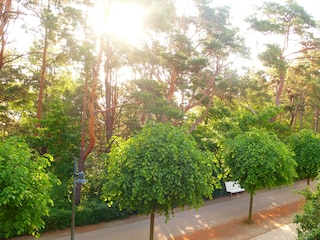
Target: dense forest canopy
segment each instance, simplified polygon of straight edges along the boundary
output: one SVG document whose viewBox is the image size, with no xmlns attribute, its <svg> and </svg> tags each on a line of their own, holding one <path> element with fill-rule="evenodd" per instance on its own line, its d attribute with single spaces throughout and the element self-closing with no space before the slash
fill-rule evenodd
<svg viewBox="0 0 320 240">
<path fill-rule="evenodd" d="M 222 151 L 224 139 L 232 139 L 239 134 L 256 129 L 272 132 L 282 141 L 293 133 L 308 128 L 314 135 L 319 132 L 320 81 L 319 58 L 320 40 L 318 19 L 310 13 L 311 9 L 308 1 L 253 1 L 246 11 L 239 11 L 240 0 L 233 4 L 227 0 L 225 6 L 208 0 L 174 1 L 136 0 L 132 1 L 122 0 L 95 1 L 87 0 L 3 0 L 0 5 L 0 139 L 9 139 L 14 136 L 27 143 L 32 153 L 41 156 L 51 155 L 54 160 L 49 170 L 60 179 L 61 185 L 53 187 L 52 196 L 55 206 L 63 208 L 69 203 L 73 172 L 73 161 L 77 158 L 77 170 L 86 172 L 89 183 L 85 186 L 77 185 L 76 203 L 100 197 L 109 154 L 116 142 L 129 139 L 151 122 L 160 122 L 182 127 L 195 138 L 200 150 L 214 152 L 220 177 L 226 174 Z"/>
<path fill-rule="evenodd" d="M 140 128 L 150 119 L 161 121 L 170 121 L 174 124 L 180 124 L 188 121 L 190 133 L 208 116 L 208 112 L 215 105 L 214 98 L 246 108 L 254 114 L 261 105 L 255 106 L 245 92 L 259 97 L 265 107 L 281 106 L 281 120 L 296 128 L 311 127 L 317 129 L 317 91 L 318 37 L 317 22 L 311 14 L 295 1 L 257 3 L 255 8 L 250 5 L 252 12 L 238 13 L 231 6 L 221 6 L 209 1 L 189 1 L 183 4 L 179 1 L 166 1 L 159 3 L 155 1 L 113 1 L 92 2 L 84 1 L 4 1 L 2 5 L 1 35 L 2 49 L 0 57 L 1 62 L 1 131 L 3 136 L 9 135 L 21 130 L 24 124 L 30 124 L 30 119 L 34 117 L 40 121 L 51 111 L 52 105 L 62 101 L 66 104 L 71 103 L 73 117 L 82 117 L 83 124 L 87 118 L 95 121 L 95 132 L 99 146 L 108 144 L 113 135 L 122 136 L 129 136 L 132 131 Z M 261 47 L 257 54 L 255 46 L 246 44 L 253 40 Z M 240 16 L 245 17 L 241 24 L 237 21 Z M 33 126 L 39 130 L 40 122 Z M 253 91 L 253 84 L 260 88 Z M 244 71 L 241 61 L 247 65 Z M 82 128 L 82 135 L 88 130 Z"/>
</svg>

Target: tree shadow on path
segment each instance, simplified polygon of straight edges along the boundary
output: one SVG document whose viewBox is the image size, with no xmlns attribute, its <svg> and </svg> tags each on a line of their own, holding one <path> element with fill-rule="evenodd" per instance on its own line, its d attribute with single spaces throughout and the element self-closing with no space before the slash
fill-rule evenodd
<svg viewBox="0 0 320 240">
<path fill-rule="evenodd" d="M 247 223 L 247 217 L 244 217 L 233 220 L 227 222 L 207 229 L 203 229 L 190 234 L 179 236 L 174 237 L 174 240 L 232 240 L 245 240 L 250 239 L 268 232 L 281 227 L 285 225 L 293 223 L 293 219 L 296 213 L 302 210 L 304 202 L 304 200 L 300 200 L 295 202 L 280 206 L 253 214 L 253 223 Z"/>
</svg>

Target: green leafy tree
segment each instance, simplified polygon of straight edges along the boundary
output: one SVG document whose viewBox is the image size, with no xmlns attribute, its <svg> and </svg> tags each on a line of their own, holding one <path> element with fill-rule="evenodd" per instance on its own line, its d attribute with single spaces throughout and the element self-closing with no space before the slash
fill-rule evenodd
<svg viewBox="0 0 320 240">
<path fill-rule="evenodd" d="M 320 74 L 318 70 L 319 68 L 319 52 L 318 50 L 306 53 L 304 58 L 299 61 L 296 61 L 296 63 L 290 77 L 290 88 L 287 94 L 289 99 L 289 104 L 288 102 L 287 108 L 290 112 L 292 121 L 293 129 L 301 129 L 308 128 L 312 129 L 316 132 L 319 132 L 319 97 L 315 97 L 320 95 L 320 83 L 319 85 L 320 77 L 319 79 Z"/>
<path fill-rule="evenodd" d="M 252 29 L 265 35 L 269 35 L 272 41 L 266 44 L 266 49 L 259 57 L 264 65 L 269 68 L 269 75 L 272 81 L 272 88 L 275 89 L 275 105 L 280 106 L 283 101 L 282 97 L 286 91 L 285 85 L 291 65 L 292 59 L 298 59 L 308 52 L 317 48 L 316 40 L 313 36 L 312 30 L 313 32 L 316 27 L 316 23 L 312 16 L 307 13 L 305 9 L 294 0 L 287 0 L 283 3 L 269 2 L 264 2 L 262 6 L 257 8 L 256 12 L 246 19 Z M 277 38 L 277 42 L 273 41 Z"/>
<path fill-rule="evenodd" d="M 61 180 L 62 184 L 57 186 L 54 186 L 52 190 L 52 197 L 55 202 L 55 206 L 52 208 L 59 208 L 63 207 L 70 208 L 69 201 L 67 201 L 70 193 L 68 191 L 70 187 L 70 181 L 73 176 L 74 168 L 73 164 L 70 164 L 75 157 L 79 155 L 79 141 L 81 132 L 80 129 L 80 122 L 79 117 L 72 116 L 75 110 L 69 102 L 68 100 L 64 102 L 56 100 L 52 105 L 48 106 L 51 109 L 41 121 L 41 131 L 38 131 L 36 136 L 31 134 L 27 137 L 28 143 L 35 148 L 39 146 L 45 146 L 46 152 L 53 156 L 55 160 L 50 167 L 50 171 L 54 173 Z"/>
<path fill-rule="evenodd" d="M 228 150 L 226 154 L 226 163 L 230 168 L 230 172 L 233 178 L 234 179 L 239 181 L 242 187 L 243 187 L 250 193 L 250 201 L 248 222 L 252 221 L 252 209 L 253 195 L 255 195 L 257 191 L 266 188 L 270 188 L 292 183 L 294 178 L 296 175 L 295 171 L 296 163 L 291 156 L 291 154 L 284 144 L 273 133 L 260 130 L 253 130 L 238 135 L 231 141 L 227 143 Z"/>
<path fill-rule="evenodd" d="M 17 138 L 13 137 L 4 140 L 0 142 L 0 221 L 1 227 L 0 234 L 0 238 L 7 238 L 15 235 L 19 235 L 28 233 L 34 235 L 39 235 L 40 229 L 44 227 L 43 217 L 49 215 L 49 205 L 53 204 L 49 194 L 53 184 L 59 183 L 57 178 L 46 170 L 52 161 L 51 155 L 40 156 L 32 151 L 27 144 Z"/>
<path fill-rule="evenodd" d="M 296 170 L 299 177 L 302 178 L 307 178 L 307 183 L 309 186 L 309 180 L 317 177 L 320 166 L 320 138 L 310 130 L 303 130 L 293 134 L 288 138 L 288 146 L 295 154 L 294 158 L 298 165 Z"/>
<path fill-rule="evenodd" d="M 320 217 L 320 184 L 319 182 L 316 189 L 314 192 L 307 188 L 301 191 L 300 193 L 305 196 L 306 200 L 306 202 L 304 206 L 303 212 L 300 214 L 295 215 L 294 222 L 295 223 L 299 224 L 297 229 L 298 235 L 298 240 L 311 240 L 320 239 L 320 225 L 319 221 Z"/>
<path fill-rule="evenodd" d="M 14 28 L 14 22 L 22 15 L 20 10 L 17 7 L 14 1 L 10 0 L 5 0 L 7 1 L 1 1 L 0 8 L 0 63 L 0 70 L 2 70 L 4 66 L 8 63 L 10 63 L 17 59 L 21 57 L 18 54 L 7 52 L 7 47 L 10 47 L 10 43 L 12 43 L 12 38 L 13 40 L 15 36 L 12 34 L 10 34 L 12 29 Z"/>
<path fill-rule="evenodd" d="M 169 120 L 183 118 L 179 110 L 177 105 L 175 106 L 174 102 L 168 103 L 164 96 L 164 88 L 163 84 L 159 84 L 158 82 L 151 80 L 143 79 L 141 80 L 136 80 L 131 82 L 137 87 L 132 87 L 131 98 L 134 99 L 135 103 L 131 108 L 133 108 L 135 113 L 140 116 L 140 125 L 142 126 L 148 121 L 154 119 L 158 121 L 161 121 L 163 115 L 166 115 L 166 119 Z"/>
<path fill-rule="evenodd" d="M 161 113 L 161 121 L 164 122 L 171 120 L 175 123 L 183 121 L 181 117 L 195 109 L 201 107 L 202 111 L 190 126 L 189 131 L 192 132 L 196 127 L 206 116 L 209 110 L 214 104 L 213 102 L 214 96 L 223 95 L 223 89 L 221 89 L 219 84 L 223 81 L 230 80 L 233 75 L 228 73 L 228 64 L 230 57 L 236 55 L 244 53 L 243 39 L 239 37 L 238 30 L 232 27 L 229 20 L 229 8 L 225 7 L 211 7 L 208 1 L 190 1 L 186 7 L 194 8 L 196 10 L 189 14 L 188 11 L 182 12 L 177 1 L 163 1 L 155 3 L 146 18 L 145 25 L 148 38 L 141 47 L 129 52 L 129 63 L 135 76 L 140 78 L 149 82 L 154 81 L 158 82 L 162 87 L 161 96 L 156 99 L 157 100 L 150 110 L 151 114 L 160 114 L 156 104 L 160 105 Z M 164 99 L 167 103 L 167 109 L 163 105 Z M 175 113 L 180 110 L 180 114 Z"/>
<path fill-rule="evenodd" d="M 1 130 L 0 136 L 5 136 L 17 134 L 20 130 L 21 120 L 32 115 L 33 111 L 33 100 L 34 94 L 30 90 L 30 86 L 35 83 L 23 73 L 23 68 L 19 67 L 12 67 L 9 63 L 4 66 L 0 72 L 0 82 L 1 80 L 0 89 L 0 132 Z"/>
<path fill-rule="evenodd" d="M 204 202 L 203 197 L 211 197 L 212 190 L 215 179 L 212 177 L 214 168 L 213 155 L 208 156 L 198 149 L 195 142 L 190 135 L 186 134 L 179 129 L 168 125 L 160 124 L 153 124 L 155 125 L 143 128 L 141 132 L 118 146 L 113 148 L 110 154 L 110 160 L 108 164 L 108 169 L 107 182 L 104 186 L 103 190 L 105 198 L 109 201 L 119 203 L 122 208 L 129 208 L 135 210 L 140 214 L 150 214 L 150 239 L 153 239 L 154 219 L 155 213 L 164 214 L 167 220 L 169 219 L 170 211 L 173 215 L 173 207 L 179 207 L 183 209 L 185 205 L 197 208 L 201 206 Z"/>
</svg>

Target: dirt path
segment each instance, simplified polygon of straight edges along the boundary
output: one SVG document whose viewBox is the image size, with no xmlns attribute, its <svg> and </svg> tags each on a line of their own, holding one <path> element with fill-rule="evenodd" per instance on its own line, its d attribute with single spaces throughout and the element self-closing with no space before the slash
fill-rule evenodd
<svg viewBox="0 0 320 240">
<path fill-rule="evenodd" d="M 301 211 L 304 203 L 304 201 L 299 201 L 291 203 L 268 210 L 263 211 L 253 214 L 253 218 L 254 222 L 249 224 L 247 222 L 247 217 L 242 218 L 234 220 L 206 229 L 201 230 L 188 235 L 179 236 L 174 238 L 174 240 L 231 240 L 229 239 L 238 240 L 244 240 L 251 239 L 255 237 L 263 234 L 272 230 L 280 227 L 284 225 L 291 224 L 296 213 Z"/>
</svg>

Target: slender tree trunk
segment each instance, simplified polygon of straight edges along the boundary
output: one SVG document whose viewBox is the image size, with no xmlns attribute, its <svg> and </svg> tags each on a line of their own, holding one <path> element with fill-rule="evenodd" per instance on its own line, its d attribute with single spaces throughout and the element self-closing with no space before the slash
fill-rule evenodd
<svg viewBox="0 0 320 240">
<path fill-rule="evenodd" d="M 88 76 L 85 77 L 83 96 L 83 105 L 81 123 L 81 138 L 80 155 L 80 159 L 83 154 L 85 150 L 85 146 L 86 130 L 86 125 L 87 109 L 88 105 L 87 101 L 88 97 Z"/>
<path fill-rule="evenodd" d="M 40 128 L 41 126 L 40 120 L 43 118 L 43 103 L 45 87 L 45 82 L 47 67 L 47 55 L 49 44 L 49 40 L 48 38 L 50 29 L 45 24 L 44 27 L 44 43 L 42 57 L 41 70 L 39 82 L 39 91 L 37 103 L 37 110 L 36 117 L 37 119 L 36 128 Z M 40 154 L 44 154 L 47 153 L 47 146 L 42 146 L 39 150 Z M 47 7 L 46 11 L 50 9 L 50 1 L 48 1 Z"/>
<path fill-rule="evenodd" d="M 115 118 L 115 108 L 111 105 L 115 104 L 114 99 L 116 98 L 115 93 L 116 85 L 114 88 L 112 85 L 113 78 L 112 73 L 113 68 L 112 63 L 112 59 L 114 55 L 111 44 L 109 35 L 107 34 L 106 33 L 104 38 L 105 44 L 105 48 L 103 49 L 105 53 L 105 62 L 104 66 L 105 80 L 105 108 L 104 117 L 105 123 L 106 145 L 105 152 L 110 152 L 110 141 L 113 135 L 113 130 Z M 105 6 L 106 19 L 107 18 L 109 17 L 108 12 L 109 14 L 112 4 L 112 0 L 108 0 Z"/>
<path fill-rule="evenodd" d="M 309 187 L 310 183 L 310 177 L 308 175 L 307 180 L 307 184 Z"/>
<path fill-rule="evenodd" d="M 295 106 L 294 108 L 294 97 L 291 96 L 289 99 L 290 105 L 291 106 L 295 109 L 289 111 L 290 113 L 291 118 L 290 119 L 290 125 L 291 127 L 294 126 L 295 122 L 296 115 L 297 111 Z"/>
<path fill-rule="evenodd" d="M 110 48 L 109 43 L 107 38 L 106 51 L 105 49 L 106 55 L 106 61 L 104 66 L 105 78 L 105 109 L 111 109 L 105 112 L 105 123 L 106 141 L 107 145 L 106 150 L 107 153 L 110 152 L 110 148 L 109 144 L 113 134 L 114 113 L 114 109 L 112 109 L 112 92 L 113 94 L 111 81 L 112 81 L 110 62 L 110 57 L 111 59 L 110 53 L 108 49 Z"/>
<path fill-rule="evenodd" d="M 315 109 L 314 114 L 314 129 L 315 133 L 318 133 L 319 131 L 319 110 L 317 109 Z"/>
<path fill-rule="evenodd" d="M 278 87 L 277 86 L 276 96 L 276 100 L 275 102 L 277 107 L 279 107 L 281 102 L 281 97 L 283 90 L 285 81 L 285 77 L 286 76 L 282 75 L 279 80 L 280 81 Z"/>
<path fill-rule="evenodd" d="M 149 240 L 153 240 L 154 238 L 154 224 L 155 216 L 155 212 L 153 212 L 150 216 L 150 231 Z"/>
<path fill-rule="evenodd" d="M 11 0 L 7 0 L 5 1 L 1 1 L 0 4 L 0 40 L 1 44 L 0 49 L 0 70 L 2 69 L 5 61 L 4 60 L 4 53 L 5 47 L 7 43 L 6 34 L 7 36 L 7 29 L 9 22 L 10 18 L 10 14 L 9 12 L 11 8 L 12 2 Z"/>
<path fill-rule="evenodd" d="M 94 132 L 95 120 L 94 107 L 97 78 L 98 78 L 94 72 L 93 82 L 92 80 L 92 86 L 88 103 L 89 117 L 88 131 L 89 139 L 89 143 L 86 149 L 81 151 L 79 161 L 79 166 L 78 168 L 79 172 L 82 171 L 84 172 L 84 168 L 86 159 L 89 154 L 90 154 L 94 147 L 95 141 L 95 136 Z M 76 204 L 80 204 L 80 198 L 82 185 L 81 183 L 77 183 L 76 194 Z"/>
<path fill-rule="evenodd" d="M 252 222 L 252 214 L 253 200 L 253 193 L 250 193 L 250 199 L 249 212 L 248 221 L 249 223 Z"/>
<path fill-rule="evenodd" d="M 207 116 L 209 111 L 212 106 L 212 98 L 211 98 L 208 103 L 206 107 L 206 109 L 204 113 L 197 119 L 194 122 L 189 129 L 189 133 L 191 133 L 202 120 Z"/>
<path fill-rule="evenodd" d="M 101 47 L 99 51 L 99 52 L 95 69 L 93 71 L 93 75 L 90 93 L 90 95 L 87 101 L 89 116 L 88 131 L 89 139 L 89 143 L 86 149 L 85 148 L 84 133 L 82 133 L 81 149 L 80 152 L 79 165 L 78 170 L 84 172 L 84 168 L 86 159 L 89 154 L 90 154 L 94 147 L 95 141 L 95 136 L 94 132 L 95 126 L 95 115 L 94 106 L 96 99 L 96 89 L 98 81 L 102 59 L 103 50 L 102 52 L 103 47 L 102 40 L 101 43 Z M 76 192 L 76 201 L 75 199 L 76 205 L 80 203 L 82 185 L 81 183 L 77 183 Z M 82 113 L 86 115 L 86 112 Z M 86 109 L 85 107 L 84 105 L 84 109 Z M 86 102 L 85 99 L 84 102 Z M 86 97 L 88 96 L 83 96 Z M 84 118 L 83 116 L 82 119 Z"/>
<path fill-rule="evenodd" d="M 299 116 L 299 130 L 302 130 L 303 128 L 303 123 L 304 109 L 304 105 L 301 109 L 300 107 Z"/>
<path fill-rule="evenodd" d="M 171 71 L 171 75 L 170 79 L 169 88 L 167 94 L 166 99 L 169 105 L 171 101 L 172 101 L 176 87 L 176 81 L 178 74 L 177 70 L 175 66 L 173 66 Z M 163 114 L 161 117 L 161 122 L 166 122 L 168 118 L 167 115 Z"/>
<path fill-rule="evenodd" d="M 169 88 L 167 96 L 167 100 L 168 102 L 172 101 L 175 90 L 175 86 L 177 77 L 177 72 L 176 67 L 173 67 L 171 71 L 171 75 Z"/>
<path fill-rule="evenodd" d="M 42 57 L 42 61 L 40 78 L 39 87 L 39 91 L 37 105 L 37 112 L 36 116 L 38 120 L 42 120 L 43 104 L 44 93 L 45 83 L 46 70 L 47 60 L 47 51 L 49 43 L 48 42 L 48 29 L 49 28 L 45 27 L 44 44 Z M 37 127 L 40 127 L 40 122 L 38 122 Z"/>
<path fill-rule="evenodd" d="M 294 126 L 295 120 L 295 115 L 293 111 L 290 111 L 290 123 L 289 124 L 291 127 Z"/>
<path fill-rule="evenodd" d="M 0 69 L 1 71 L 4 65 L 4 51 L 6 43 L 5 35 L 3 34 L 0 36 L 1 40 L 0 55 Z"/>
<path fill-rule="evenodd" d="M 281 96 L 283 91 L 285 80 L 285 75 L 281 75 L 279 78 L 279 83 L 276 87 L 276 94 L 275 98 L 276 96 L 275 103 L 276 107 L 280 107 L 281 100 Z M 271 116 L 270 122 L 272 122 L 276 121 L 277 116 L 273 116 L 272 118 Z"/>
</svg>

